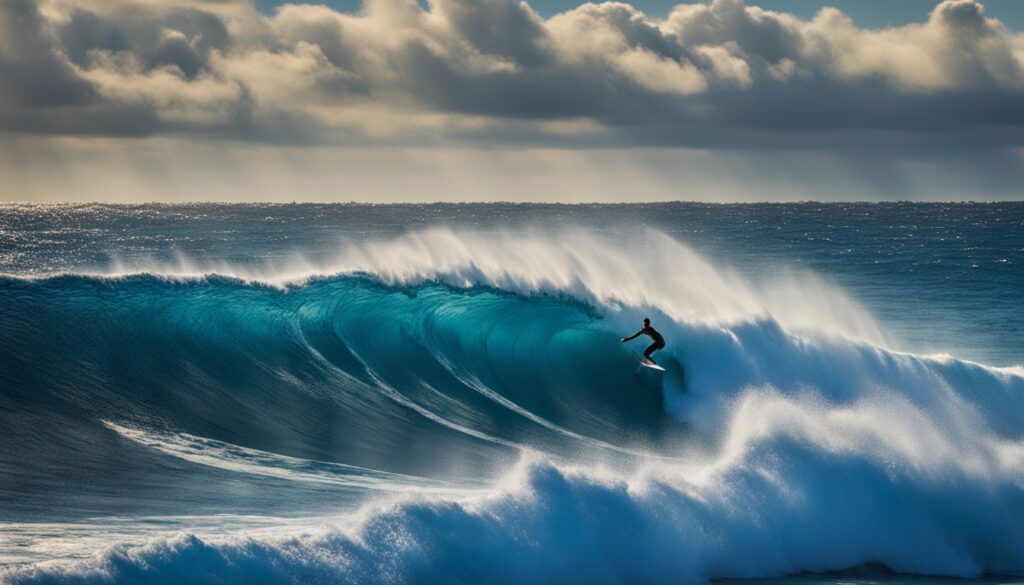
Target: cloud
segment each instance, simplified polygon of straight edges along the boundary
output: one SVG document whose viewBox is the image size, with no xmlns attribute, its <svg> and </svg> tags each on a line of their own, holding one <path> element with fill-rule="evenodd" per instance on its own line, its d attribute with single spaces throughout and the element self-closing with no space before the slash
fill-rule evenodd
<svg viewBox="0 0 1024 585">
<path fill-rule="evenodd" d="M 879 31 L 859 31 L 848 18 L 834 10 L 825 10 L 811 23 L 810 30 L 821 38 L 829 39 L 828 44 L 820 43 L 822 53 L 816 58 L 830 65 L 836 76 L 848 82 L 878 76 L 900 91 L 915 92 L 998 89 L 1002 88 L 1016 90 L 1024 89 L 1024 54 L 1014 47 L 1020 42 L 997 21 L 984 17 L 982 5 L 972 0 L 947 0 L 936 7 L 926 23 Z"/>
<path fill-rule="evenodd" d="M 0 4 L 0 108 L 49 108 L 86 103 L 92 96 L 92 88 L 88 82 L 78 77 L 49 37 L 48 23 L 32 0 L 10 0 Z"/>
<path fill-rule="evenodd" d="M 910 156 L 939 149 L 1012 149 L 1024 146 L 1024 37 L 987 16 L 977 0 L 944 0 L 918 23 L 878 30 L 860 29 L 840 11 L 825 7 L 810 21 L 731 0 L 679 5 L 661 20 L 623 3 L 586 4 L 546 19 L 521 0 L 434 0 L 425 8 L 414 0 L 367 0 L 359 13 L 341 13 L 323 6 L 291 4 L 265 16 L 243 1 L 117 0 L 99 5 L 83 0 L 7 0 L 0 9 L 0 129 L 21 134 L 108 136 L 189 136 L 269 143 L 348 146 L 450 144 L 580 148 L 638 145 L 736 149 L 892 149 Z"/>
</svg>

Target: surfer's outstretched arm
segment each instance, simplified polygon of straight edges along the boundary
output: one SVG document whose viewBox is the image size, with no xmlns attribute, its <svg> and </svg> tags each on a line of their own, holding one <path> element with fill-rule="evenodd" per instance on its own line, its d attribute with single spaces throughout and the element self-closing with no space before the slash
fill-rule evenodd
<svg viewBox="0 0 1024 585">
<path fill-rule="evenodd" d="M 641 330 L 631 336 L 623 338 L 620 339 L 620 342 L 626 342 L 631 340 L 637 337 L 643 333 L 643 330 Z"/>
</svg>

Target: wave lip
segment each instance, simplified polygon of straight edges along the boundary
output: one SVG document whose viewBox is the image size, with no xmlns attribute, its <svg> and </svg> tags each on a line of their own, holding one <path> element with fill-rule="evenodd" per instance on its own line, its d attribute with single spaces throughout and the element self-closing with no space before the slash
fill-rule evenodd
<svg viewBox="0 0 1024 585">
<path fill-rule="evenodd" d="M 341 244 L 333 254 L 314 257 L 299 254 L 258 264 L 243 264 L 195 259 L 179 253 L 174 261 L 117 258 L 108 266 L 72 273 L 93 278 L 112 279 L 143 275 L 173 280 L 224 278 L 282 288 L 301 285 L 318 279 L 359 274 L 393 286 L 413 286 L 426 282 L 439 282 L 460 288 L 487 287 L 525 295 L 545 293 L 565 295 L 601 307 L 645 307 L 673 319 L 706 324 L 727 324 L 770 316 L 785 325 L 829 331 L 885 345 L 885 336 L 870 314 L 834 286 L 808 272 L 781 272 L 775 280 L 755 284 L 744 279 L 728 266 L 714 265 L 689 247 L 657 231 L 642 231 L 623 242 L 598 236 L 583 228 L 569 228 L 557 235 L 518 231 L 480 233 L 436 227 L 389 239 Z M 52 278 L 66 273 L 41 275 L 8 275 L 17 278 Z"/>
</svg>

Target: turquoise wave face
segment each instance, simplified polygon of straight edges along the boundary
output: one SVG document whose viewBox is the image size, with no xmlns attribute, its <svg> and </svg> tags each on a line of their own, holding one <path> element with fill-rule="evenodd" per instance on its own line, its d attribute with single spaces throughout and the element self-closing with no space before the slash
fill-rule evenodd
<svg viewBox="0 0 1024 585">
<path fill-rule="evenodd" d="M 0 449 L 10 469 L 38 469 L 38 474 L 19 477 L 30 500 L 19 503 L 27 509 L 46 505 L 47 487 L 60 488 L 51 478 L 62 472 L 103 478 L 103 469 L 124 457 L 141 457 L 137 446 L 119 439 L 105 423 L 169 429 L 284 456 L 436 478 L 469 476 L 478 481 L 506 467 L 524 447 L 563 457 L 590 451 L 608 456 L 663 449 L 681 438 L 682 426 L 664 413 L 661 396 L 636 370 L 636 361 L 593 309 L 575 300 L 545 296 L 529 298 L 495 290 L 454 288 L 437 284 L 393 288 L 359 276 L 324 279 L 284 290 L 217 278 L 175 282 L 146 275 L 113 280 L 70 276 L 37 281 L 4 280 L 0 289 L 0 341 L 6 349 L 0 362 L 11 383 L 2 396 L 4 425 L 13 433 Z M 117 485 L 131 491 L 136 506 L 159 471 L 132 461 L 118 467 Z"/>
<path fill-rule="evenodd" d="M 117 278 L 66 276 L 40 280 L 4 279 L 0 288 L 1 367 L 9 374 L 0 414 L 11 438 L 0 449 L 7 470 L 17 470 L 2 479 L 19 494 L 6 513 L 36 517 L 41 508 L 72 515 L 106 511 L 120 497 L 139 512 L 161 512 L 181 497 L 216 510 L 304 509 L 364 498 L 365 492 L 318 481 L 296 507 L 294 490 L 275 469 L 295 470 L 285 457 L 327 466 L 323 473 L 338 471 L 332 464 L 475 486 L 505 472 L 525 449 L 565 462 L 594 460 L 628 467 L 651 455 L 672 459 L 698 448 L 722 449 L 729 418 L 751 388 L 773 389 L 846 408 L 889 392 L 966 437 L 974 428 L 1011 438 L 1024 422 L 1024 380 L 1018 375 L 952 359 L 925 359 L 839 338 L 793 336 L 770 320 L 751 320 L 723 327 L 665 321 L 660 325 L 670 345 L 658 358 L 669 370 L 662 380 L 638 371 L 635 351 L 617 342 L 625 322 L 574 298 L 548 294 L 522 295 L 486 287 L 460 288 L 429 282 L 413 286 L 390 286 L 365 276 L 335 276 L 280 289 L 216 276 L 178 280 L 143 275 Z M 234 466 L 268 462 L 279 467 L 259 473 L 259 498 L 238 497 L 254 488 L 233 474 Z M 202 439 L 179 449 L 152 450 L 174 434 Z M 187 461 L 198 458 L 213 471 L 167 461 L 167 452 Z M 86 479 L 69 503 L 65 483 Z M 125 428 L 165 434 L 141 440 Z M 220 444 L 259 452 L 238 454 Z"/>
</svg>

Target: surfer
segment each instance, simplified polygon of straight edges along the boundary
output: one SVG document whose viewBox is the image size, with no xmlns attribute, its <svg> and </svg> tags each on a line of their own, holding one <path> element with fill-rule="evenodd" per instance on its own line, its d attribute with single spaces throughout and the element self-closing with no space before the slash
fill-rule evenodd
<svg viewBox="0 0 1024 585">
<path fill-rule="evenodd" d="M 648 335 L 654 342 L 644 350 L 643 355 L 646 360 L 652 364 L 656 363 L 651 356 L 654 352 L 664 348 L 665 344 L 664 340 L 661 334 L 657 332 L 654 328 L 650 326 L 650 319 L 646 317 L 643 321 L 643 326 L 641 330 L 631 336 L 620 339 L 620 342 L 627 342 L 641 335 Z"/>
</svg>

